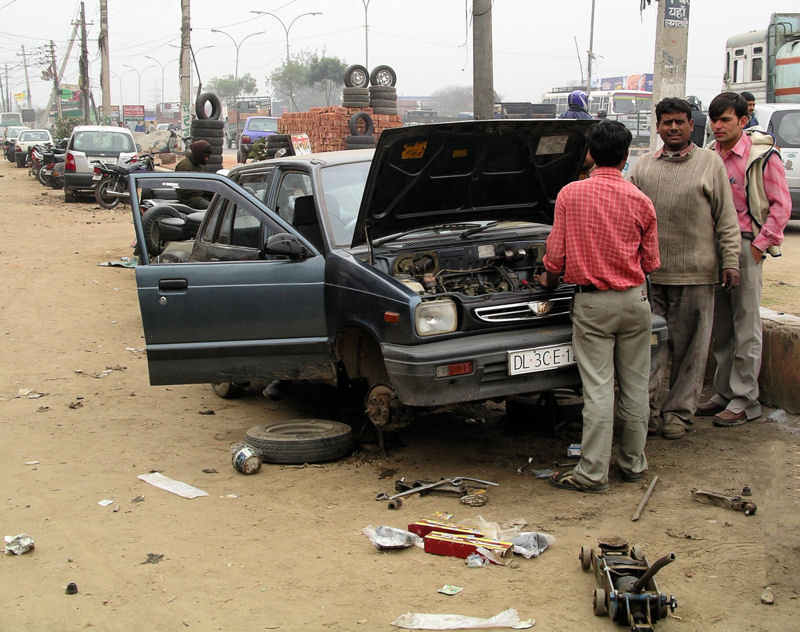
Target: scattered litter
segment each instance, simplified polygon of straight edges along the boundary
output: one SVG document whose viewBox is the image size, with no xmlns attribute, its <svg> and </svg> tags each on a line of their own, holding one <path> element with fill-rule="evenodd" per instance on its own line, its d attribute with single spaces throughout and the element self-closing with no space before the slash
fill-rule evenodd
<svg viewBox="0 0 800 632">
<path fill-rule="evenodd" d="M 74 582 L 70 582 L 65 588 L 65 594 L 69 595 L 73 595 L 78 593 L 78 589 L 76 584 Z"/>
<path fill-rule="evenodd" d="M 383 525 L 376 528 L 371 526 L 365 527 L 362 531 L 378 550 L 393 550 L 411 547 L 416 545 L 422 547 L 423 541 L 420 536 L 412 532 L 388 526 Z"/>
<path fill-rule="evenodd" d="M 528 457 L 526 462 L 524 463 L 519 467 L 518 467 L 516 471 L 517 475 L 520 475 L 526 467 L 530 465 L 533 460 L 533 457 Z"/>
<path fill-rule="evenodd" d="M 460 500 L 461 503 L 467 506 L 474 507 L 479 507 L 483 506 L 487 504 L 489 500 L 487 494 L 479 494 L 467 494 L 461 497 Z"/>
<path fill-rule="evenodd" d="M 98 379 L 102 379 L 106 377 L 113 372 L 112 371 L 111 369 L 106 369 L 98 373 L 97 373 L 92 376 Z"/>
<path fill-rule="evenodd" d="M 163 554 L 153 553 L 147 553 L 147 559 L 139 564 L 156 564 L 160 562 L 163 558 Z"/>
<path fill-rule="evenodd" d="M 125 350 L 132 353 L 142 353 L 146 350 L 144 348 L 140 348 L 126 347 Z"/>
<path fill-rule="evenodd" d="M 115 260 L 110 260 L 98 263 L 97 265 L 103 267 L 118 267 L 131 268 L 136 267 L 137 263 L 136 258 L 123 257 Z"/>
<path fill-rule="evenodd" d="M 25 397 L 31 399 L 35 399 L 43 397 L 46 393 L 37 392 L 30 389 L 21 388 L 23 389 L 18 389 L 18 391 L 14 398 L 20 398 Z"/>
<path fill-rule="evenodd" d="M 139 495 L 131 500 L 131 503 L 135 503 L 133 504 L 144 502 L 145 498 L 143 495 Z"/>
<path fill-rule="evenodd" d="M 104 500 L 99 501 L 97 504 L 103 507 L 109 506 L 109 505 L 113 504 L 113 500 L 104 499 Z"/>
<path fill-rule="evenodd" d="M 772 412 L 766 417 L 766 421 L 770 422 L 785 423 L 791 421 L 794 417 L 782 409 L 777 409 Z"/>
<path fill-rule="evenodd" d="M 491 563 L 479 554 L 477 553 L 473 553 L 466 557 L 466 565 L 471 568 L 474 568 L 487 566 Z"/>
<path fill-rule="evenodd" d="M 768 586 L 761 595 L 760 600 L 762 604 L 768 605 L 772 605 L 774 602 L 774 595 L 771 589 Z"/>
<path fill-rule="evenodd" d="M 214 474 L 219 472 L 216 469 L 212 468 L 205 468 L 201 471 L 204 473 L 209 474 Z"/>
<path fill-rule="evenodd" d="M 35 465 L 39 464 L 39 462 L 35 460 L 33 461 L 28 461 L 23 464 L 27 465 Z"/>
<path fill-rule="evenodd" d="M 140 475 L 136 477 L 154 486 L 178 495 L 184 498 L 191 499 L 203 496 L 208 496 L 208 493 L 200 489 L 186 483 L 172 479 L 163 475 L 159 471 L 146 474 Z"/>
<path fill-rule="evenodd" d="M 531 619 L 520 621 L 517 609 L 509 608 L 489 618 L 482 618 L 470 616 L 453 614 L 437 614 L 409 613 L 402 615 L 392 622 L 393 626 L 406 629 L 441 630 L 464 629 L 499 628 L 528 629 L 536 623 Z"/>
<path fill-rule="evenodd" d="M 547 479 L 551 477 L 556 471 L 552 469 L 533 469 L 532 472 L 534 476 L 538 479 Z"/>
<path fill-rule="evenodd" d="M 671 537 L 675 538 L 679 538 L 693 540 L 702 540 L 705 538 L 701 538 L 681 530 L 670 529 L 666 529 L 666 534 Z"/>
<path fill-rule="evenodd" d="M 25 533 L 21 533 L 15 536 L 5 536 L 5 554 L 12 553 L 16 555 L 21 555 L 35 548 L 34 542 L 32 537 Z"/>
<path fill-rule="evenodd" d="M 233 493 L 229 493 L 231 494 L 227 494 L 225 497 L 230 499 L 234 499 L 238 497 L 238 495 Z"/>
<path fill-rule="evenodd" d="M 751 490 L 749 486 L 745 485 L 741 491 L 741 495 L 747 497 L 751 496 L 752 494 Z"/>
<path fill-rule="evenodd" d="M 250 446 L 242 443 L 237 445 L 232 446 L 232 466 L 238 471 L 244 474 L 249 475 L 257 473 L 261 467 L 261 458 L 258 452 Z"/>
<path fill-rule="evenodd" d="M 513 545 L 513 553 L 521 555 L 527 559 L 538 557 L 542 553 L 555 541 L 555 537 L 549 534 L 538 532 L 523 532 L 510 539 Z"/>
<path fill-rule="evenodd" d="M 197 414 L 204 415 L 215 415 L 215 411 L 213 410 L 202 410 L 197 412 L 199 413 Z"/>
<path fill-rule="evenodd" d="M 83 374 L 84 371 L 80 369 L 76 369 L 75 371 L 74 369 L 74 373 L 79 374 Z"/>
<path fill-rule="evenodd" d="M 436 592 L 447 595 L 452 596 L 459 593 L 464 590 L 463 588 L 453 585 L 446 584 Z"/>
<path fill-rule="evenodd" d="M 581 457 L 581 444 L 570 444 L 567 449 L 567 457 Z"/>
</svg>

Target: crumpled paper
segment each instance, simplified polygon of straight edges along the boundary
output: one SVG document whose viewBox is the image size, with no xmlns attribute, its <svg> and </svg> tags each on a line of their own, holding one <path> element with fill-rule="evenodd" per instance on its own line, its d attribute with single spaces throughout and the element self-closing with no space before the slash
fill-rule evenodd
<svg viewBox="0 0 800 632">
<path fill-rule="evenodd" d="M 376 548 L 380 551 L 407 548 L 415 545 L 420 547 L 424 544 L 422 538 L 416 534 L 408 531 L 388 526 L 382 525 L 377 527 L 368 526 L 363 529 L 362 533 L 367 536 Z"/>
<path fill-rule="evenodd" d="M 390 624 L 396 627 L 407 629 L 437 630 L 497 628 L 528 629 L 534 625 L 534 620 L 520 621 L 517 609 L 509 608 L 489 618 L 483 618 L 453 614 L 435 614 L 407 613 L 402 615 Z"/>
<path fill-rule="evenodd" d="M 16 555 L 21 555 L 33 549 L 34 549 L 34 542 L 32 537 L 25 533 L 21 533 L 15 536 L 4 536 L 5 544 L 5 553 L 7 554 L 12 553 Z"/>
</svg>

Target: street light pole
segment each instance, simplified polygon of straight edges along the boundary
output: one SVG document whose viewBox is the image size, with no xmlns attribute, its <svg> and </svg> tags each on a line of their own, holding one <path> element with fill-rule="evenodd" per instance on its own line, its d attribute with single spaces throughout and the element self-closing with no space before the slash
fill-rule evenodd
<svg viewBox="0 0 800 632">
<path fill-rule="evenodd" d="M 306 12 L 295 17 L 287 26 L 280 17 L 271 12 L 251 10 L 251 13 L 262 15 L 269 15 L 278 20 L 285 32 L 286 48 L 286 63 L 288 63 L 290 59 L 289 36 L 289 32 L 295 22 L 302 17 L 308 15 L 314 16 L 323 14 L 320 12 Z"/>
<path fill-rule="evenodd" d="M 262 31 L 250 34 L 246 36 L 237 43 L 235 39 L 227 32 L 217 29 L 211 29 L 211 32 L 223 34 L 229 38 L 234 45 L 236 54 L 235 55 L 235 67 L 234 84 L 238 79 L 238 74 L 239 52 L 242 45 L 248 38 L 265 33 L 265 31 Z"/>
<path fill-rule="evenodd" d="M 193 53 L 190 57 L 190 64 L 195 66 L 195 73 L 197 73 L 197 67 L 196 58 L 199 53 L 203 50 L 210 48 L 214 48 L 214 45 L 207 45 L 193 51 Z M 190 73 L 190 89 L 189 87 L 190 94 L 194 94 L 193 85 L 193 81 L 194 73 Z M 172 44 L 169 44 L 170 47 L 180 48 L 180 46 Z"/>
<path fill-rule="evenodd" d="M 164 95 L 164 74 L 165 66 L 161 64 L 161 62 L 154 57 L 145 55 L 144 58 L 148 59 L 155 62 L 160 67 L 161 71 L 161 97 L 160 101 L 162 105 L 162 109 L 163 111 Z M 158 110 L 158 108 L 155 109 Z"/>
<path fill-rule="evenodd" d="M 149 66 L 144 68 L 140 71 L 136 69 L 136 68 L 132 66 L 127 64 L 123 64 L 123 66 L 132 70 L 137 73 L 138 79 L 138 101 L 137 105 L 143 105 L 141 98 L 141 74 L 145 71 L 156 66 Z"/>
</svg>

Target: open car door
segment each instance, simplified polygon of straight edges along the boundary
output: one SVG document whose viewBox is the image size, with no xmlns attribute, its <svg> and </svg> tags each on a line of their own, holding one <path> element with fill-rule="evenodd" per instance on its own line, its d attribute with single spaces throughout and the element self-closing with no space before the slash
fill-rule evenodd
<svg viewBox="0 0 800 632">
<path fill-rule="evenodd" d="M 149 173 L 130 176 L 130 191 L 154 189 L 190 189 L 212 197 L 193 243 L 182 242 L 183 259 L 149 254 L 139 195 L 130 196 L 139 252 L 136 278 L 151 384 L 240 382 L 306 378 L 325 379 L 334 376 L 328 353 L 324 297 L 325 257 L 312 245 L 250 193 L 221 175 L 200 173 Z M 266 242 L 282 244 L 283 248 L 268 248 Z M 148 226 L 146 236 L 152 240 L 152 226 Z M 164 201 L 178 210 L 182 206 Z"/>
</svg>

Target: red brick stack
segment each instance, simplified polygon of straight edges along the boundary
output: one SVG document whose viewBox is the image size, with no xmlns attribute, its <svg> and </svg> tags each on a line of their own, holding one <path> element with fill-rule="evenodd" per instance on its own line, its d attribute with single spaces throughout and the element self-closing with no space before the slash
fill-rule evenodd
<svg viewBox="0 0 800 632">
<path fill-rule="evenodd" d="M 278 133 L 291 134 L 307 133 L 313 152 L 336 151 L 345 149 L 345 137 L 351 134 L 348 125 L 351 116 L 356 113 L 362 111 L 370 115 L 374 123 L 373 136 L 377 139 L 384 129 L 398 127 L 402 125 L 401 117 L 397 115 L 376 115 L 372 113 L 372 108 L 367 107 L 362 109 L 350 108 L 339 106 L 313 107 L 307 112 L 284 113 L 278 122 Z M 359 131 L 363 133 L 363 122 L 359 121 Z"/>
</svg>

